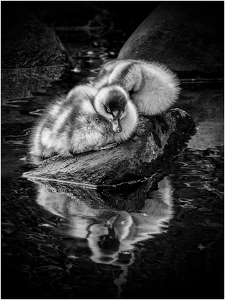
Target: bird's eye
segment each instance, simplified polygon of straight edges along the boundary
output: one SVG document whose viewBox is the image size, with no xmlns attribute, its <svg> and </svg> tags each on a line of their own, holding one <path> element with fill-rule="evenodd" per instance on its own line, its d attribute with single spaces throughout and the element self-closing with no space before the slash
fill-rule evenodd
<svg viewBox="0 0 225 300">
<path fill-rule="evenodd" d="M 109 107 L 106 107 L 106 112 L 110 114 L 111 114 L 111 111 Z"/>
</svg>

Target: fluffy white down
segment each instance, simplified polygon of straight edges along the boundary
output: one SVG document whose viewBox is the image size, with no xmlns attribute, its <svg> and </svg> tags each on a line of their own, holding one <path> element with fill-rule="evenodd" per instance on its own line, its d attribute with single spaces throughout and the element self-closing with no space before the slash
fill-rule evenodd
<svg viewBox="0 0 225 300">
<path fill-rule="evenodd" d="M 132 99 L 136 104 L 140 112 L 148 115 L 152 115 L 157 114 L 163 112 L 167 109 L 174 104 L 178 97 L 180 90 L 178 81 L 174 74 L 163 66 L 155 64 L 147 64 L 141 63 L 140 66 L 142 69 L 142 81 L 141 88 L 136 93 L 132 95 Z"/>
<path fill-rule="evenodd" d="M 123 87 L 127 92 L 131 92 L 131 99 L 136 105 L 139 112 L 148 115 L 154 115 L 163 112 L 173 105 L 177 99 L 180 91 L 179 81 L 175 74 L 162 64 L 156 63 L 151 63 L 141 60 L 131 60 L 117 60 L 110 62 L 105 65 L 105 69 L 109 72 L 105 75 L 108 79 L 101 80 L 113 86 L 116 83 Z M 101 87 L 99 83 L 98 85 L 101 92 Z M 107 93 L 105 93 L 104 97 L 107 97 Z M 126 75 L 123 75 L 124 70 Z"/>
</svg>

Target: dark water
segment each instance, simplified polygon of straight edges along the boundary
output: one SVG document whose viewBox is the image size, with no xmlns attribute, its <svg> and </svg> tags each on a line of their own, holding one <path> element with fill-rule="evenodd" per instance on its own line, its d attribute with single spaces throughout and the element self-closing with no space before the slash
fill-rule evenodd
<svg viewBox="0 0 225 300">
<path fill-rule="evenodd" d="M 120 201 L 115 201 L 115 194 L 106 194 L 93 191 L 81 191 L 87 200 L 81 201 L 79 195 L 80 191 L 75 188 L 59 193 L 40 184 L 36 184 L 21 177 L 22 173 L 28 170 L 29 166 L 25 162 L 27 140 L 31 126 L 49 100 L 61 93 L 65 93 L 75 84 L 93 76 L 102 62 L 116 54 L 103 47 L 93 49 L 83 49 L 79 56 L 74 58 L 74 71 L 69 72 L 63 79 L 39 90 L 32 99 L 3 100 L 2 113 L 2 298 L 55 298 L 59 299 L 96 298 L 182 298 L 223 298 L 223 235 L 223 127 L 223 91 L 221 87 L 191 86 L 183 90 L 180 101 L 177 106 L 184 109 L 193 116 L 198 128 L 197 134 L 191 139 L 187 150 L 175 163 L 169 176 L 159 183 L 159 189 L 155 191 L 144 191 L 144 186 L 125 191 Z M 134 202 L 126 202 L 127 195 L 133 195 Z M 92 201 L 93 192 L 97 197 L 99 201 Z"/>
</svg>

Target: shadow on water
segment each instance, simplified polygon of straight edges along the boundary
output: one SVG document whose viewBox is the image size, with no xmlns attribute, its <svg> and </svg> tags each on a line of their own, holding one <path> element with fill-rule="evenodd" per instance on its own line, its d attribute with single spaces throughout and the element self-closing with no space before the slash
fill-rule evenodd
<svg viewBox="0 0 225 300">
<path fill-rule="evenodd" d="M 76 84 L 94 76 L 102 62 L 110 57 L 105 47 L 97 49 L 83 49 L 80 56 L 74 58 L 73 67 L 62 79 L 52 83 L 33 94 L 33 98 L 3 98 L 2 105 L 2 283 L 2 298 L 103 298 L 223 298 L 223 117 L 222 87 L 185 87 L 177 106 L 187 111 L 194 119 L 199 130 L 189 143 L 189 148 L 174 164 L 171 174 L 158 184 L 155 190 L 149 190 L 147 183 L 119 191 L 82 190 L 73 186 L 65 188 L 28 181 L 20 176 L 30 167 L 25 161 L 28 138 L 32 125 L 47 103 L 57 95 L 65 93 Z"/>
</svg>

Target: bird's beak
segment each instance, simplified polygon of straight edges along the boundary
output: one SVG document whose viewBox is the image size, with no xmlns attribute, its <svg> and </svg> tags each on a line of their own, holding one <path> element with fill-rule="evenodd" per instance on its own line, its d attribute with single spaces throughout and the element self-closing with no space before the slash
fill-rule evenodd
<svg viewBox="0 0 225 300">
<path fill-rule="evenodd" d="M 114 132 L 118 133 L 122 131 L 122 126 L 121 128 L 120 120 L 118 119 L 113 119 L 112 122 L 112 127 Z"/>
</svg>

